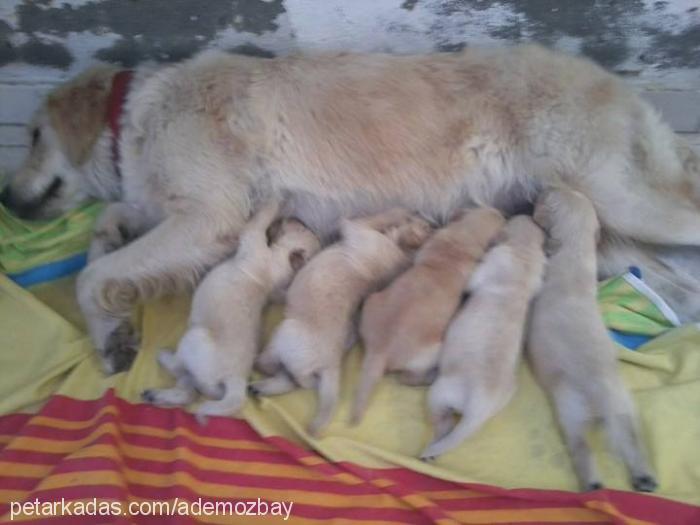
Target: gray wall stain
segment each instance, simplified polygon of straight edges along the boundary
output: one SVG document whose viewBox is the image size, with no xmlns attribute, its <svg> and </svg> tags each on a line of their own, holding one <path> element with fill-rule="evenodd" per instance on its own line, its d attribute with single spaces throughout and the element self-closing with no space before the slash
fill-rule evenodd
<svg viewBox="0 0 700 525">
<path fill-rule="evenodd" d="M 479 42 L 484 38 L 506 42 L 537 42 L 551 46 L 568 37 L 575 42 L 576 49 L 610 69 L 623 70 L 632 63 L 631 71 L 647 66 L 659 69 L 700 67 L 700 14 L 695 6 L 679 14 L 678 1 L 618 0 L 396 0 L 392 10 L 378 4 L 377 11 L 383 21 L 377 37 L 376 50 L 392 50 L 394 45 L 419 33 L 428 40 L 431 50 L 454 51 Z M 98 0 L 75 2 L 68 0 L 16 0 L 16 27 L 0 19 L 0 64 L 23 63 L 66 69 L 75 63 L 78 49 L 70 42 L 71 35 L 91 35 L 100 42 L 93 48 L 94 58 L 131 67 L 144 60 L 167 62 L 184 59 L 204 48 L 217 45 L 222 34 L 250 34 L 252 38 L 240 38 L 236 51 L 262 56 L 272 55 L 257 42 L 293 43 L 296 39 L 293 26 L 290 32 L 279 31 L 287 6 L 301 6 L 297 0 Z M 338 30 L 352 31 L 353 19 L 344 15 L 333 23 L 348 25 Z M 329 0 L 317 0 L 330 3 L 340 12 L 351 4 Z M 315 15 L 313 4 L 304 4 L 307 21 Z M 319 17 L 320 28 L 329 21 Z M 668 24 L 669 18 L 681 24 Z M 697 20 L 693 26 L 687 20 Z"/>
<path fill-rule="evenodd" d="M 72 32 L 114 33 L 120 37 L 114 44 L 98 51 L 95 56 L 99 59 L 131 67 L 142 60 L 177 61 L 190 56 L 204 47 L 221 31 L 229 28 L 258 35 L 279 28 L 275 19 L 284 12 L 283 0 L 266 1 L 262 0 L 150 0 L 146 1 L 124 0 L 97 0 L 75 6 L 62 2 L 57 8 L 52 1 L 43 6 L 35 2 L 25 1 L 17 7 L 19 31 L 29 35 L 39 33 L 64 37 Z M 65 67 L 65 57 L 47 56 L 46 61 L 58 67 Z"/>
</svg>

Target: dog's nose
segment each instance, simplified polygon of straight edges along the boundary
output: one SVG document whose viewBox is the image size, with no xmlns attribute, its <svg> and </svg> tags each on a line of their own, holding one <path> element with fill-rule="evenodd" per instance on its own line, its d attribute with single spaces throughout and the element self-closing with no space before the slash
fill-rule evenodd
<svg viewBox="0 0 700 525">
<path fill-rule="evenodd" d="M 10 207 L 12 199 L 10 187 L 6 186 L 0 193 L 0 203 L 1 205 L 6 207 Z"/>
</svg>

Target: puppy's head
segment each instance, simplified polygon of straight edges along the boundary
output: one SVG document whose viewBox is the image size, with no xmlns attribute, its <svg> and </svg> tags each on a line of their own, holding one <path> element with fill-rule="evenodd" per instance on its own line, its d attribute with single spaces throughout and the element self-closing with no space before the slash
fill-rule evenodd
<svg viewBox="0 0 700 525">
<path fill-rule="evenodd" d="M 589 199 L 578 191 L 560 188 L 543 191 L 536 202 L 533 218 L 538 225 L 547 232 L 550 239 L 561 243 L 571 239 L 593 235 L 598 239 L 599 235 L 599 224 L 594 207 Z"/>
<path fill-rule="evenodd" d="M 529 249 L 539 249 L 540 251 L 545 239 L 544 231 L 529 217 L 524 215 L 517 215 L 508 221 L 502 231 L 504 241 L 518 249 L 528 250 Z"/>
<path fill-rule="evenodd" d="M 94 68 L 52 91 L 34 116 L 28 129 L 30 150 L 22 166 L 12 179 L 2 195 L 2 202 L 24 219 L 45 219 L 57 216 L 86 200 L 90 192 L 83 168 L 90 157 L 98 137 L 106 125 L 105 116 L 114 70 L 110 68 Z"/>
<path fill-rule="evenodd" d="M 320 250 L 321 246 L 320 242 L 317 236 L 299 220 L 294 218 L 282 220 L 279 224 L 279 230 L 273 243 L 285 249 L 289 254 L 289 262 L 293 270 L 297 271 L 316 253 Z"/>
<path fill-rule="evenodd" d="M 416 215 L 411 215 L 406 220 L 394 227 L 387 230 L 386 235 L 393 241 L 404 251 L 411 252 L 419 249 L 427 239 L 433 231 L 432 226 L 424 219 Z"/>
</svg>

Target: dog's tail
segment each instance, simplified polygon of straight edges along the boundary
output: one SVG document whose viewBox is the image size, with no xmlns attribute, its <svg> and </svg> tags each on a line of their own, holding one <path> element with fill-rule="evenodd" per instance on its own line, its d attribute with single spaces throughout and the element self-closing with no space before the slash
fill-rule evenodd
<svg viewBox="0 0 700 525">
<path fill-rule="evenodd" d="M 366 348 L 358 385 L 351 413 L 351 424 L 358 425 L 363 417 L 372 394 L 377 384 L 383 376 L 386 368 L 386 357 L 385 353 L 372 352 Z"/>
<path fill-rule="evenodd" d="M 422 459 L 430 459 L 439 456 L 456 447 L 473 434 L 504 405 L 510 397 L 506 398 L 505 402 L 497 403 L 485 396 L 474 393 L 469 399 L 466 404 L 460 420 L 454 428 L 448 433 L 429 444 L 419 457 Z"/>
<path fill-rule="evenodd" d="M 208 416 L 232 416 L 238 413 L 242 407 L 246 399 L 247 380 L 243 377 L 230 377 L 222 382 L 223 390 L 223 396 L 217 400 L 209 400 L 202 403 L 196 410 L 196 417 L 200 424 L 205 424 Z"/>
<path fill-rule="evenodd" d="M 338 401 L 340 393 L 340 366 L 332 366 L 319 371 L 317 392 L 318 398 L 318 407 L 316 415 L 309 427 L 309 431 L 313 436 L 318 437 L 321 431 L 325 428 L 332 418 L 334 410 Z"/>
</svg>

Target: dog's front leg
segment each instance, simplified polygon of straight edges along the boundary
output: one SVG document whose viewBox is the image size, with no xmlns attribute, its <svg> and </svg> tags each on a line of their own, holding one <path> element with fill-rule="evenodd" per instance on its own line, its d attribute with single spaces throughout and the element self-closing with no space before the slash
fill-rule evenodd
<svg viewBox="0 0 700 525">
<path fill-rule="evenodd" d="M 136 352 L 137 339 L 128 319 L 136 302 L 192 288 L 203 273 L 234 250 L 237 237 L 243 223 L 243 217 L 227 217 L 223 221 L 210 214 L 179 214 L 169 217 L 144 235 L 124 247 L 91 262 L 79 276 L 77 286 L 78 301 L 86 319 L 90 335 L 102 359 L 106 373 L 115 373 L 129 368 Z"/>
</svg>

